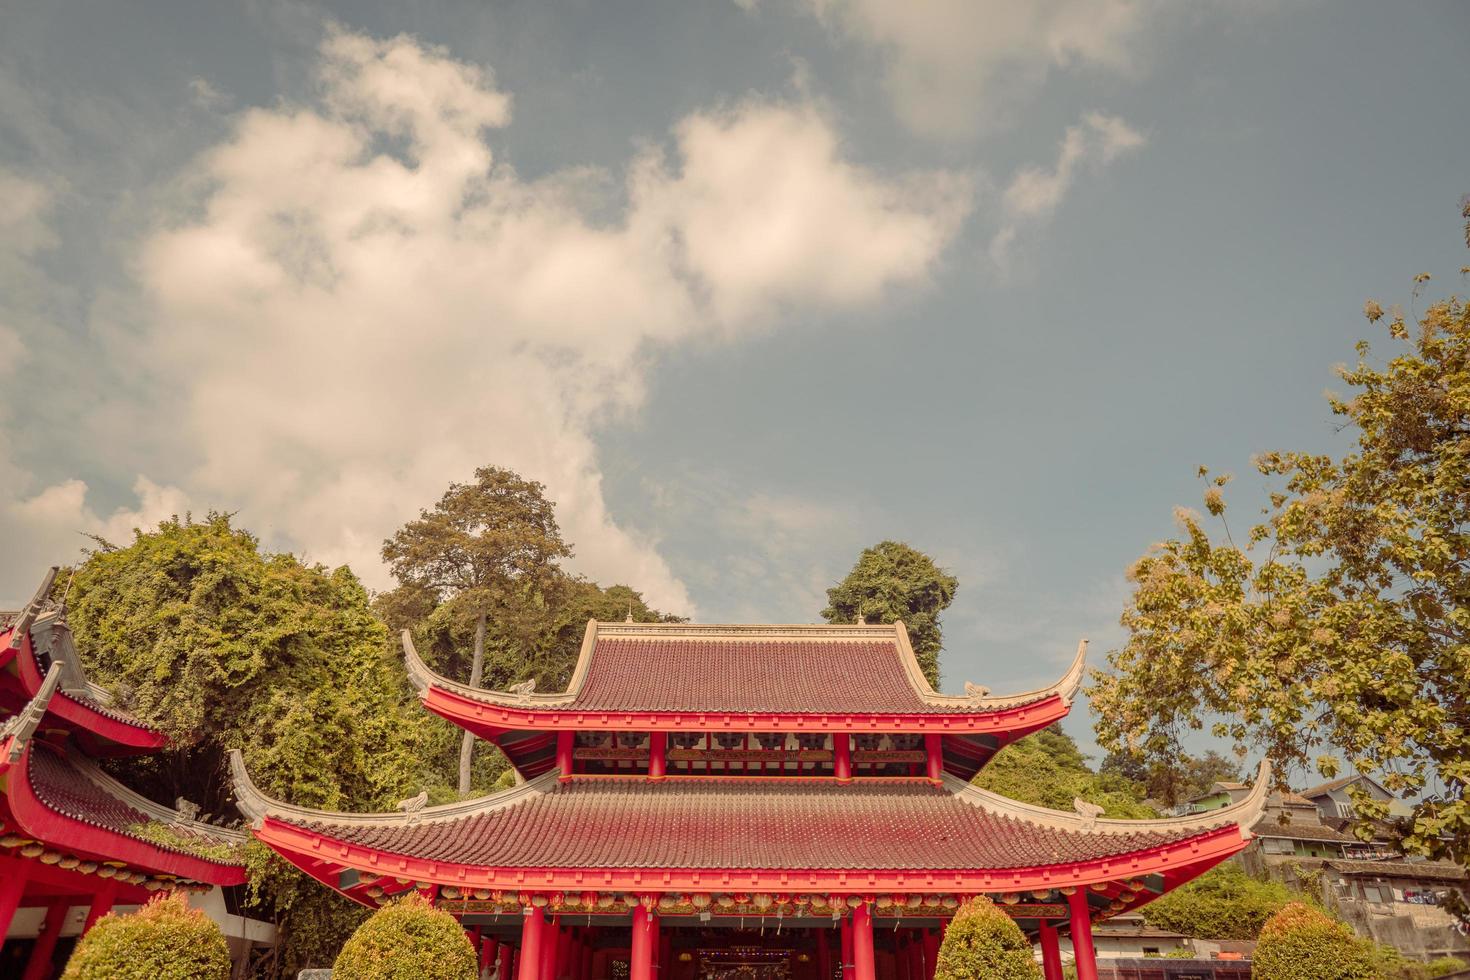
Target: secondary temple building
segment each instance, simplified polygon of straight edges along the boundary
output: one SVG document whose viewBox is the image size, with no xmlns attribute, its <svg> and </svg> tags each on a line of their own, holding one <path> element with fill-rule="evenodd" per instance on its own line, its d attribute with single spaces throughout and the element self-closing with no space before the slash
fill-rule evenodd
<svg viewBox="0 0 1470 980">
<path fill-rule="evenodd" d="M 1085 643 L 1067 673 L 1053 686 L 1005 698 L 968 684 L 966 697 L 937 694 L 921 674 L 903 625 L 713 626 L 590 622 L 566 692 L 482 691 L 434 674 L 403 637 L 408 669 L 425 707 L 503 749 L 522 781 L 516 788 L 467 802 L 374 814 L 323 812 L 268 798 L 253 785 L 238 754 L 232 759 L 237 798 L 259 839 L 316 879 L 370 908 L 414 888 L 460 918 L 500 980 L 602 980 L 611 977 L 672 980 L 930 980 L 947 919 L 968 896 L 989 895 L 1040 945 L 1047 980 L 1062 980 L 1061 937 L 1069 938 L 1080 980 L 1096 980 L 1093 924 L 1146 903 L 1244 848 L 1266 798 L 1266 770 L 1244 799 L 1207 814 L 1139 821 L 1104 820 L 1085 802 L 1065 813 L 1012 801 L 969 784 L 1001 747 L 1064 718 L 1082 679 Z"/>
<path fill-rule="evenodd" d="M 165 736 L 114 705 L 107 691 L 86 681 L 61 606 L 48 599 L 56 572 L 53 567 L 33 600 L 0 631 L 0 872 L 0 947 L 22 913 L 39 914 L 39 924 L 25 931 L 29 949 L 20 946 L 23 980 L 44 980 L 56 974 L 53 959 L 63 934 L 80 935 L 115 905 L 139 905 L 159 891 L 201 892 L 246 881 L 245 868 L 234 856 L 248 839 L 244 833 L 199 821 L 192 812 L 161 806 L 132 791 L 100 769 L 97 760 L 157 752 L 168 744 Z M 10 975 L 11 948 L 0 948 L 0 974 Z M 73 910 L 85 918 L 72 923 Z"/>
</svg>

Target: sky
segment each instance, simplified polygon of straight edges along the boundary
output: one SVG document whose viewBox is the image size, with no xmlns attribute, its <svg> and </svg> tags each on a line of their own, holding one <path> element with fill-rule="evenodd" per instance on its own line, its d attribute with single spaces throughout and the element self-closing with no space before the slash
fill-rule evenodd
<svg viewBox="0 0 1470 980">
<path fill-rule="evenodd" d="M 930 553 L 961 582 L 945 619 L 944 686 L 1023 690 L 1054 680 L 1087 636 L 1097 665 L 1119 643 L 1128 565 L 1173 530 L 1174 507 L 1198 504 L 1200 464 L 1239 475 L 1230 496 L 1243 522 L 1261 501 L 1248 461 L 1261 450 L 1344 447 L 1322 394 L 1369 328 L 1360 312 L 1367 297 L 1408 306 L 1414 274 L 1431 272 L 1430 296 L 1456 288 L 1465 257 L 1457 200 L 1469 191 L 1470 4 L 1123 0 L 783 0 L 335 3 L 265 0 L 225 4 L 0 0 L 0 467 L 0 609 L 23 602 L 48 564 L 74 561 L 89 532 L 117 541 L 172 514 L 232 511 L 270 547 L 353 569 L 374 589 L 390 584 L 377 554 L 384 537 L 482 464 L 505 466 L 546 484 L 581 574 L 638 588 L 654 606 L 709 622 L 811 622 L 864 546 L 896 538 Z M 1085 709 L 1066 728 L 1088 741 Z"/>
</svg>

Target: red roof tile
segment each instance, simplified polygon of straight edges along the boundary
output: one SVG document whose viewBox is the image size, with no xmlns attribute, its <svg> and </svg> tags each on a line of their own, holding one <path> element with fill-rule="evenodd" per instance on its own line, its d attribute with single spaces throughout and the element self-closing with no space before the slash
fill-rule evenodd
<svg viewBox="0 0 1470 980">
<path fill-rule="evenodd" d="M 1109 857 L 1199 836 L 1200 827 L 1163 832 L 1089 832 L 1051 827 L 992 812 L 950 789 L 922 782 L 872 779 L 845 785 L 815 782 L 714 780 L 576 780 L 529 793 L 508 805 L 489 799 L 480 811 L 443 819 L 338 822 L 279 811 L 272 816 L 338 840 L 429 860 L 490 867 L 588 868 L 966 870 L 1035 867 Z"/>
</svg>

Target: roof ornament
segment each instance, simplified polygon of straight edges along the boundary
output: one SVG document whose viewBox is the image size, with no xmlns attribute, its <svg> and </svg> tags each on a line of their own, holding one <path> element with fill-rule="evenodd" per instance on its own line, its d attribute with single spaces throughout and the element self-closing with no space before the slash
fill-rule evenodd
<svg viewBox="0 0 1470 980">
<path fill-rule="evenodd" d="M 11 739 L 8 763 L 13 764 L 18 761 L 27 743 L 35 733 L 43 720 L 49 704 L 60 685 L 62 670 L 61 664 L 53 664 L 49 669 L 36 695 L 15 715 L 0 724 L 0 741 Z"/>
<path fill-rule="evenodd" d="M 406 814 L 410 814 L 409 823 L 417 823 L 417 815 L 428 803 L 428 792 L 424 790 L 414 797 L 399 801 L 396 808 Z"/>
<path fill-rule="evenodd" d="M 972 699 L 976 699 L 988 697 L 992 691 L 988 686 L 979 685 L 966 681 L 964 687 L 966 696 Z"/>
<path fill-rule="evenodd" d="M 536 680 L 533 676 L 529 680 L 512 685 L 508 688 L 509 693 L 516 695 L 522 701 L 528 701 L 531 695 L 535 692 L 536 684 Z"/>
<path fill-rule="evenodd" d="M 862 612 L 859 612 L 856 618 L 856 625 L 861 626 L 866 626 L 867 622 L 865 616 Z"/>
<path fill-rule="evenodd" d="M 176 799 L 174 809 L 179 813 L 174 823 L 185 825 L 189 824 L 197 820 L 201 807 L 181 796 Z"/>
<path fill-rule="evenodd" d="M 1097 818 L 1104 813 L 1104 807 L 1079 798 L 1073 798 L 1073 809 L 1083 820 L 1082 829 L 1089 832 L 1095 828 Z"/>
<path fill-rule="evenodd" d="M 20 649 L 24 635 L 28 633 L 36 618 L 42 610 L 59 570 L 58 566 L 52 566 L 45 575 L 39 588 L 12 625 L 12 634 L 8 645 L 13 649 Z"/>
<path fill-rule="evenodd" d="M 628 607 L 627 613 L 624 622 L 630 624 L 634 622 L 633 612 L 631 602 Z"/>
</svg>

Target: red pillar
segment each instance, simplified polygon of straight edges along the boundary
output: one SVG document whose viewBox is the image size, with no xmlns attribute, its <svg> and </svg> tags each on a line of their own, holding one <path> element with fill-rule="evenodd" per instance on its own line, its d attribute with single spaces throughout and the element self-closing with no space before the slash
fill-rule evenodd
<svg viewBox="0 0 1470 980">
<path fill-rule="evenodd" d="M 513 966 L 514 948 L 508 943 L 501 943 L 498 948 L 496 974 L 499 980 L 510 980 L 513 972 Z"/>
<path fill-rule="evenodd" d="M 578 980 L 591 980 L 592 974 L 592 963 L 593 953 L 591 929 L 584 935 L 580 950 Z"/>
<path fill-rule="evenodd" d="M 852 769 L 850 743 L 850 735 L 844 732 L 833 734 L 834 754 L 834 775 L 838 781 L 850 781 L 852 777 Z"/>
<path fill-rule="evenodd" d="M 561 731 L 557 733 L 555 765 L 560 772 L 559 779 L 564 780 L 572 778 L 574 763 L 574 756 L 573 752 L 575 733 L 571 731 Z"/>
<path fill-rule="evenodd" d="M 895 932 L 895 973 L 897 980 L 910 980 L 909 969 L 909 954 L 907 946 L 907 936 L 902 932 Z"/>
<path fill-rule="evenodd" d="M 501 944 L 496 939 L 482 938 L 480 942 L 480 962 L 482 972 L 491 968 L 494 963 Z"/>
<path fill-rule="evenodd" d="M 853 972 L 853 933 L 851 915 L 847 914 L 841 918 L 841 977 L 845 980 L 854 980 Z"/>
<path fill-rule="evenodd" d="M 854 968 L 854 980 L 876 980 L 876 970 L 871 907 L 865 900 L 852 911 L 852 961 Z"/>
<path fill-rule="evenodd" d="M 937 959 L 940 942 L 940 934 L 938 930 L 926 929 L 923 933 L 924 973 L 924 980 L 933 980 L 937 963 Z"/>
<path fill-rule="evenodd" d="M 97 921 L 111 910 L 115 899 L 116 887 L 108 882 L 95 894 L 82 930 L 84 935 Z"/>
<path fill-rule="evenodd" d="M 942 735 L 938 733 L 925 733 L 926 762 L 926 774 L 929 780 L 938 783 L 942 781 L 943 769 L 942 742 Z"/>
<path fill-rule="evenodd" d="M 4 938 L 22 898 L 30 867 L 29 861 L 11 860 L 0 860 L 0 945 L 3 945 Z"/>
<path fill-rule="evenodd" d="M 37 938 L 21 980 L 47 980 L 51 976 L 52 956 L 71 904 L 66 900 L 60 900 L 48 906 L 43 926 Z M 0 935 L 1 943 L 4 935 Z"/>
<path fill-rule="evenodd" d="M 1077 980 L 1098 980 L 1095 949 L 1093 944 L 1091 920 L 1087 900 L 1087 890 L 1083 887 L 1079 887 L 1068 898 L 1071 915 L 1071 932 Z"/>
<path fill-rule="evenodd" d="M 832 980 L 831 959 L 829 941 L 829 930 L 825 928 L 817 929 L 816 944 L 817 961 L 821 980 Z"/>
<path fill-rule="evenodd" d="M 540 980 L 547 925 L 543 908 L 532 906 L 528 914 L 523 917 L 522 935 L 519 957 L 518 980 Z"/>
<path fill-rule="evenodd" d="M 663 779 L 666 774 L 667 744 L 667 732 L 651 732 L 650 739 L 650 752 L 648 772 L 649 779 L 654 780 Z"/>
<path fill-rule="evenodd" d="M 1054 927 L 1043 921 L 1040 926 L 1039 937 L 1039 944 L 1041 949 L 1044 980 L 1063 980 L 1063 972 L 1058 935 Z"/>
<path fill-rule="evenodd" d="M 658 927 L 657 916 L 640 901 L 633 913 L 630 965 L 630 980 L 654 980 L 653 958 L 658 945 Z"/>
<path fill-rule="evenodd" d="M 658 966 L 659 964 L 659 980 L 667 980 L 672 972 L 672 934 L 660 932 L 660 936 Z"/>
</svg>

